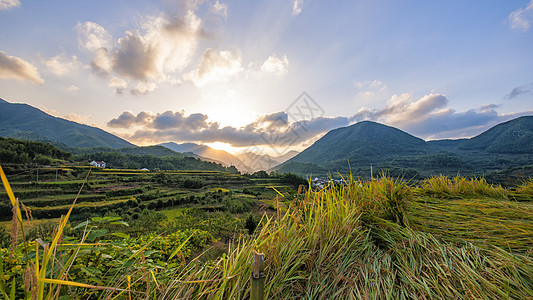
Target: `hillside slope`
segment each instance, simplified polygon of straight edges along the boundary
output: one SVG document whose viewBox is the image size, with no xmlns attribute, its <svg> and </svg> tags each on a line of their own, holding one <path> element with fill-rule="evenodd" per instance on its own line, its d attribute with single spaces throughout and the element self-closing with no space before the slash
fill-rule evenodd
<svg viewBox="0 0 533 300">
<path fill-rule="evenodd" d="M 80 124 L 75 122 L 52 116 L 36 108 L 26 104 L 10 103 L 0 98 L 0 136 L 21 139 L 60 143 L 73 147 L 101 147 L 118 148 L 135 146 L 125 140 L 98 128 Z"/>
<path fill-rule="evenodd" d="M 518 154 L 533 153 L 533 116 L 526 116 L 508 121 L 497 125 L 477 136 L 465 141 L 459 145 L 459 149 L 470 150 L 483 150 L 492 153 L 509 153 Z"/>
<path fill-rule="evenodd" d="M 317 163 L 327 163 L 341 160 L 344 161 L 349 160 L 354 162 L 359 161 L 368 161 L 369 158 L 378 157 L 382 157 L 392 154 L 415 154 L 421 152 L 421 149 L 425 144 L 424 140 L 413 136 L 396 128 L 373 122 L 367 121 L 363 121 L 350 126 L 332 130 L 312 145 L 291 159 L 292 162 Z"/>
</svg>

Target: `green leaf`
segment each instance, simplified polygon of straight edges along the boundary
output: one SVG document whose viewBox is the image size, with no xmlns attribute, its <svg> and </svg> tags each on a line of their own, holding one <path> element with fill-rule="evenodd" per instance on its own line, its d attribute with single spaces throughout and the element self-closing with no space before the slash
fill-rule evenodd
<svg viewBox="0 0 533 300">
<path fill-rule="evenodd" d="M 16 284 L 15 277 L 14 275 L 12 282 L 11 288 L 10 299 L 17 299 L 15 298 Z"/>
<path fill-rule="evenodd" d="M 196 229 L 185 241 L 176 248 L 167 261 L 167 262 L 171 260 L 185 245 L 192 237 L 196 232 Z"/>
<path fill-rule="evenodd" d="M 114 221 L 109 224 L 118 225 L 124 225 L 129 227 L 129 224 L 127 222 L 123 221 Z"/>
<path fill-rule="evenodd" d="M 89 220 L 86 220 L 86 221 L 79 224 L 72 229 L 74 230 L 87 226 L 89 224 Z"/>
<path fill-rule="evenodd" d="M 130 238 L 130 235 L 118 232 L 119 233 L 113 233 L 112 235 L 120 237 L 126 239 Z"/>
<path fill-rule="evenodd" d="M 93 277 L 97 277 L 97 276 L 102 274 L 102 272 L 100 270 L 95 267 L 82 267 L 79 269 L 88 275 Z"/>
<path fill-rule="evenodd" d="M 106 229 L 98 229 L 90 232 L 87 237 L 88 240 L 93 241 L 97 238 L 104 235 L 108 233 L 108 230 Z"/>
<path fill-rule="evenodd" d="M 121 220 L 121 217 L 113 217 L 107 216 L 103 218 L 103 221 L 110 222 L 118 221 Z"/>
</svg>

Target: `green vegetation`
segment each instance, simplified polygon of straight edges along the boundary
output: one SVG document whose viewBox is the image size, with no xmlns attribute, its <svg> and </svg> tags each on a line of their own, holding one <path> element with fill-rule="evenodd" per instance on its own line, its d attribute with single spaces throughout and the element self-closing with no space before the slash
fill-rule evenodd
<svg viewBox="0 0 533 300">
<path fill-rule="evenodd" d="M 10 138 L 4 138 L 0 137 L 0 161 L 4 164 L 33 164 L 48 165 L 53 163 L 53 162 L 69 160 L 72 158 L 72 154 L 61 150 L 49 144 L 39 142 L 27 141 L 22 141 Z"/>
<path fill-rule="evenodd" d="M 514 190 L 488 184 L 483 178 L 435 177 L 411 184 L 384 176 L 367 180 L 346 179 L 348 185 L 331 185 L 321 190 L 309 190 L 304 193 L 295 192 L 290 185 L 280 186 L 280 175 L 260 173 L 244 176 L 203 171 L 143 173 L 132 175 L 133 171 L 110 170 L 90 177 L 87 190 L 100 190 L 114 197 L 134 197 L 137 203 L 178 197 L 184 201 L 161 211 L 147 208 L 128 214 L 127 210 L 109 211 L 105 217 L 93 216 L 75 226 L 67 223 L 78 203 L 69 208 L 59 227 L 44 223 L 26 235 L 28 243 L 20 242 L 13 251 L 1 250 L 0 261 L 4 276 L 0 280 L 0 292 L 7 299 L 30 297 L 33 292 L 39 298 L 127 298 L 244 299 L 250 296 L 250 266 L 253 249 L 266 254 L 265 297 L 273 299 L 312 298 L 420 299 L 427 298 L 526 299 L 533 296 L 533 199 L 533 184 L 530 179 Z M 275 198 L 286 205 L 274 212 L 264 211 L 262 218 L 258 214 L 263 200 Z M 202 188 L 183 188 L 186 179 L 201 180 Z M 248 198 L 253 205 L 242 211 L 230 208 L 237 203 L 245 205 Z M 108 188 L 113 182 L 122 184 L 128 188 Z M 24 210 L 19 209 L 15 219 L 20 224 Z M 15 192 L 23 184 L 14 182 Z M 18 206 L 14 197 L 10 196 L 11 202 Z M 274 192 L 266 185 L 277 186 Z M 285 175 L 288 182 L 295 178 Z M 30 242 L 37 236 L 40 242 Z"/>
</svg>

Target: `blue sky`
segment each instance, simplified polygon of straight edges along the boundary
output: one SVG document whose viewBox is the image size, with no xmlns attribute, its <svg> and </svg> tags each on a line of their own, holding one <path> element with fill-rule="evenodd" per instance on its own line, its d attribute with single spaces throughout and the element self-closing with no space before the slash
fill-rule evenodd
<svg viewBox="0 0 533 300">
<path fill-rule="evenodd" d="M 394 126 L 425 139 L 471 137 L 498 123 L 523 115 L 533 115 L 533 1 L 320 1 L 314 0 L 244 1 L 174 1 L 46 1 L 0 0 L 0 97 L 10 102 L 28 103 L 57 116 L 100 127 L 139 145 L 155 144 L 169 141 L 202 143 L 234 152 L 253 148 L 277 155 L 291 149 L 301 150 L 329 130 L 364 120 L 372 120 Z M 296 109 L 314 106 L 315 114 L 295 114 Z"/>
</svg>

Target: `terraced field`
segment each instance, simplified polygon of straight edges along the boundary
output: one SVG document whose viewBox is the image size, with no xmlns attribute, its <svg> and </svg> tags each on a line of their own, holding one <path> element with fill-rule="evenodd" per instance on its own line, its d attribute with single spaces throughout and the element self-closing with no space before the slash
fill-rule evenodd
<svg viewBox="0 0 533 300">
<path fill-rule="evenodd" d="M 253 207 L 269 206 L 268 202 L 276 196 L 276 192 L 270 187 L 274 186 L 281 191 L 289 189 L 287 185 L 282 184 L 275 178 L 252 180 L 244 176 L 217 171 L 191 170 L 150 172 L 145 170 L 121 169 L 92 169 L 85 184 L 84 179 L 89 171 L 88 167 L 60 167 L 58 172 L 63 175 L 56 181 L 54 176 L 48 176 L 45 180 L 37 182 L 28 181 L 28 176 L 14 176 L 10 177 L 12 187 L 16 196 L 28 209 L 34 219 L 44 219 L 57 218 L 67 213 L 71 203 L 77 199 L 71 220 L 82 220 L 95 215 L 115 214 L 124 215 L 134 215 L 145 209 L 161 210 L 185 207 L 193 207 L 209 211 L 218 211 L 231 210 L 235 213 L 242 213 L 248 211 Z M 3 190 L 0 194 L 1 204 L 0 217 L 5 221 L 10 220 L 12 215 L 7 195 Z M 211 197 L 215 192 L 222 193 L 221 197 Z M 47 172 L 53 175 L 55 171 L 52 169 Z M 246 207 L 239 208 L 242 201 Z"/>
</svg>

